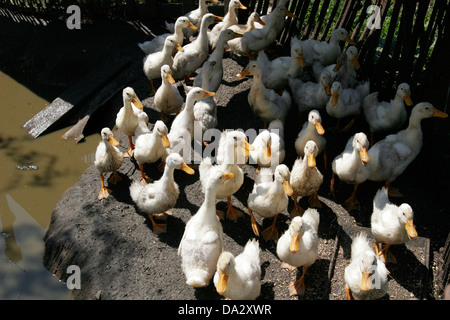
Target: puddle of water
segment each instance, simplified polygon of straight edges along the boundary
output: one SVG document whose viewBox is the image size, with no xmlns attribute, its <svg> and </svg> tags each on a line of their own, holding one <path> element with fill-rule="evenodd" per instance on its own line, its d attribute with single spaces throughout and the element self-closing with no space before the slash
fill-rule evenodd
<svg viewBox="0 0 450 320">
<path fill-rule="evenodd" d="M 49 225 L 52 209 L 65 191 L 77 182 L 80 176 L 93 163 L 95 150 L 100 139 L 99 133 L 88 137 L 85 142 L 77 144 L 72 141 L 67 141 L 60 138 L 69 128 L 62 129 L 33 139 L 27 135 L 22 127 L 24 123 L 50 103 L 35 94 L 5 74 L 0 72 L 0 96 L 2 115 L 0 119 L 0 167 L 2 176 L 0 183 L 0 299 L 69 299 L 69 290 L 42 266 L 42 257 L 44 245 L 42 238 Z"/>
</svg>

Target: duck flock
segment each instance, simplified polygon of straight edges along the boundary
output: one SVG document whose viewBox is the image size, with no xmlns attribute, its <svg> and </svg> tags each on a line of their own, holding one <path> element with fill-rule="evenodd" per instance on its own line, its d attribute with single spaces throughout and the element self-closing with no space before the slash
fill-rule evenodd
<svg viewBox="0 0 450 320">
<path fill-rule="evenodd" d="M 418 236 L 413 221 L 413 209 L 406 203 L 397 207 L 388 198 L 399 194 L 390 185 L 418 155 L 422 146 L 421 119 L 448 116 L 426 102 L 415 104 L 408 119 L 405 105 L 412 106 L 410 87 L 405 83 L 400 84 L 392 101 L 379 101 L 377 92 L 370 92 L 370 82 L 358 80 L 358 51 L 344 28 L 335 29 L 327 42 L 291 38 L 290 55 L 270 60 L 265 51 L 275 40 L 283 28 L 286 16 L 293 16 L 286 8 L 287 0 L 280 1 L 269 14 L 262 16 L 255 12 L 250 14 L 246 24 L 238 24 L 237 11 L 248 9 L 237 0 L 230 0 L 227 14 L 222 18 L 208 12 L 205 0 L 200 0 L 198 9 L 178 18 L 174 24 L 166 23 L 168 32 L 138 45 L 146 54 L 142 69 L 149 80 L 155 106 L 162 114 L 149 130 L 149 119 L 132 87 L 123 89 L 124 105 L 117 114 L 116 127 L 129 138 L 129 149 L 123 154 L 117 147 L 118 143 L 109 127 L 101 131 L 102 139 L 96 151 L 95 163 L 101 178 L 100 201 L 112 193 L 106 186 L 104 173 L 113 173 L 107 183 L 116 183 L 120 178 L 117 172 L 126 157 L 134 157 L 141 173 L 141 178 L 130 185 L 130 194 L 137 207 L 150 216 L 155 234 L 167 232 L 164 220 L 176 204 L 180 191 L 174 179 L 174 170 L 179 169 L 191 175 L 195 172 L 185 161 L 194 137 L 194 124 L 200 125 L 202 134 L 217 127 L 217 108 L 214 96 L 223 81 L 223 55 L 248 58 L 248 65 L 236 77 L 253 77 L 247 99 L 253 114 L 264 122 L 265 126 L 251 144 L 241 130 L 225 130 L 221 132 L 215 159 L 204 157 L 198 167 L 204 198 L 203 204 L 187 223 L 178 250 L 187 285 L 203 288 L 213 281 L 218 293 L 229 299 L 255 299 L 260 295 L 261 277 L 259 237 L 276 243 L 276 252 L 284 268 L 303 268 L 302 276 L 288 287 L 290 295 L 303 295 L 305 291 L 304 277 L 307 270 L 318 258 L 318 231 L 321 204 L 317 193 L 324 180 L 315 160 L 322 153 L 327 167 L 325 130 L 322 124 L 321 113 L 336 119 L 337 130 L 348 131 L 362 114 L 370 127 L 370 133 L 354 132 L 340 154 L 331 161 L 332 177 L 329 191 L 334 195 L 336 179 L 354 186 L 354 191 L 343 205 L 349 210 L 360 208 L 355 194 L 359 185 L 367 180 L 385 182 L 384 186 L 374 195 L 371 228 L 375 241 L 374 248 L 369 244 L 368 235 L 361 233 L 352 240 L 351 261 L 345 270 L 347 299 L 377 299 L 387 294 L 387 272 L 385 263 L 395 259 L 389 251 L 390 245 L 402 244 Z M 242 167 L 250 158 L 257 167 L 253 189 L 248 196 L 247 205 L 255 238 L 248 241 L 242 253 L 236 256 L 224 248 L 221 219 L 237 220 L 245 214 L 232 205 L 231 198 L 242 186 L 244 179 Z M 284 163 L 285 153 L 284 125 L 288 112 L 293 106 L 308 118 L 295 139 L 295 149 L 298 156 L 291 169 Z M 280 235 L 276 226 L 277 215 L 287 209 L 290 198 L 294 204 L 287 230 Z M 158 164 L 163 176 L 155 181 L 144 172 L 144 163 Z M 261 230 L 254 215 L 274 220 L 268 228 Z M 216 211 L 216 199 L 228 199 L 226 212 Z M 375 143 L 373 134 L 398 130 Z M 298 198 L 308 197 L 308 209 L 303 209 L 298 203 Z M 186 99 L 181 96 L 176 81 L 183 82 Z M 350 43 L 346 50 L 341 49 L 342 40 Z M 169 128 L 168 116 L 176 114 Z M 209 142 L 202 138 L 203 147 Z M 155 80 L 162 84 L 155 88 Z"/>
</svg>

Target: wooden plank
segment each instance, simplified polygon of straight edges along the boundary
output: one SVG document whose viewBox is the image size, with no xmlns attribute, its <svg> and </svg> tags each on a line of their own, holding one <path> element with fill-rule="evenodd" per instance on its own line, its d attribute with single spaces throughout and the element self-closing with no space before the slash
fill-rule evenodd
<svg viewBox="0 0 450 320">
<path fill-rule="evenodd" d="M 40 135 L 65 114 L 79 104 L 100 86 L 104 83 L 120 68 L 125 64 L 130 61 L 130 58 L 119 54 L 117 54 L 106 60 L 90 72 L 78 82 L 64 92 L 51 103 L 24 124 L 23 127 L 32 137 L 36 138 Z"/>
<path fill-rule="evenodd" d="M 83 131 L 91 116 L 97 109 L 99 107 L 103 105 L 113 97 L 116 93 L 122 89 L 132 80 L 137 76 L 137 71 L 136 62 L 134 65 L 129 62 L 124 65 L 124 66 L 117 70 L 113 77 L 108 82 L 105 86 L 104 86 L 91 98 L 82 106 L 80 114 L 80 120 L 61 137 L 64 139 L 69 140 L 73 140 L 78 143 L 80 141 L 84 138 Z M 140 62 L 138 67 L 141 67 Z"/>
</svg>

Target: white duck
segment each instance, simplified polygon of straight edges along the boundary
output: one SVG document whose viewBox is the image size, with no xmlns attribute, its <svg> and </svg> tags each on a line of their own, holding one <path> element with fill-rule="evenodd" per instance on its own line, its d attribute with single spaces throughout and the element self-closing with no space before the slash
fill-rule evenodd
<svg viewBox="0 0 450 320">
<path fill-rule="evenodd" d="M 177 50 L 182 53 L 184 50 L 179 43 L 175 40 L 174 36 L 169 36 L 165 39 L 164 46 L 162 51 L 155 52 L 148 55 L 144 58 L 143 70 L 145 74 L 150 81 L 150 83 L 152 90 L 152 94 L 156 93 L 156 91 L 153 80 L 161 78 L 161 69 L 163 65 L 167 65 L 172 66 L 174 59 L 172 55 L 173 50 Z"/>
<path fill-rule="evenodd" d="M 358 49 L 354 46 L 349 46 L 345 52 L 345 59 L 342 64 L 338 69 L 335 80 L 340 82 L 343 88 L 355 88 L 358 84 L 356 71 L 361 67 L 358 60 Z"/>
<path fill-rule="evenodd" d="M 200 208 L 190 219 L 187 223 L 178 250 L 178 255 L 182 258 L 181 266 L 186 278 L 186 283 L 191 286 L 196 287 L 203 287 L 208 285 L 215 273 L 219 257 L 223 250 L 223 230 L 219 219 L 216 214 L 216 195 L 217 189 L 225 182 L 233 177 L 233 174 L 214 169 L 207 178 L 204 185 L 205 197 L 204 201 Z"/>
<path fill-rule="evenodd" d="M 307 142 L 311 140 L 315 142 L 319 154 L 323 152 L 324 154 L 324 162 L 326 165 L 326 154 L 325 150 L 326 146 L 326 140 L 324 136 L 325 131 L 322 125 L 322 119 L 318 110 L 313 109 L 309 112 L 307 121 L 303 125 L 301 131 L 299 132 L 294 144 L 298 156 L 304 157 L 304 149 Z"/>
<path fill-rule="evenodd" d="M 282 6 L 277 6 L 271 13 L 266 16 L 263 20 L 266 24 L 261 28 L 256 28 L 250 31 L 245 33 L 242 40 L 242 46 L 243 50 L 252 61 L 259 51 L 263 50 L 273 43 L 281 30 L 279 26 L 284 26 L 285 18 L 286 16 L 294 18 L 295 17 L 292 13 L 288 11 L 286 7 Z"/>
<path fill-rule="evenodd" d="M 272 89 L 265 87 L 262 77 L 262 70 L 260 64 L 256 61 L 250 61 L 245 69 L 236 76 L 241 77 L 252 75 L 253 77 L 253 81 L 248 96 L 248 102 L 254 114 L 267 124 L 273 120 L 278 119 L 284 122 L 286 116 L 292 102 L 289 92 L 286 90 L 280 95 Z"/>
<path fill-rule="evenodd" d="M 279 118 L 270 122 L 268 128 L 260 132 L 252 143 L 254 150 L 250 152 L 250 157 L 258 167 L 270 167 L 274 165 L 280 164 L 284 161 L 285 157 L 284 127 L 283 122 Z"/>
<path fill-rule="evenodd" d="M 230 40 L 236 37 L 240 36 L 233 31 L 229 29 L 224 29 L 221 33 L 215 45 L 217 46 L 215 48 L 206 61 L 213 61 L 215 62 L 212 73 L 210 74 L 209 83 L 209 91 L 216 92 L 219 88 L 221 84 L 223 77 L 223 59 L 225 44 Z M 203 87 L 202 82 L 203 81 L 202 70 L 200 70 L 194 80 L 194 86 Z"/>
<path fill-rule="evenodd" d="M 208 57 L 209 52 L 208 37 L 207 32 L 210 25 L 223 19 L 210 13 L 208 13 L 203 16 L 198 37 L 190 43 L 184 46 L 182 52 L 177 52 L 174 57 L 172 67 L 174 79 L 178 80 L 185 79 L 202 66 L 204 62 Z"/>
<path fill-rule="evenodd" d="M 114 137 L 112 131 L 108 128 L 103 128 L 101 131 L 101 140 L 96 150 L 94 164 L 100 175 L 101 184 L 101 188 L 98 197 L 99 200 L 109 197 L 111 190 L 106 187 L 104 181 L 104 173 L 113 172 L 113 174 L 108 181 L 109 182 L 114 184 L 120 181 L 121 177 L 117 174 L 117 170 L 119 169 L 123 162 L 123 156 L 117 147 L 119 143 Z"/>
<path fill-rule="evenodd" d="M 268 18 L 270 21 L 270 13 L 276 9 L 277 8 L 287 8 L 287 3 L 290 1 L 288 0 L 279 0 L 275 8 L 272 8 L 272 11 L 268 14 L 262 16 L 261 19 L 265 22 L 266 22 Z M 284 27 L 285 23 L 285 19 L 277 19 L 273 27 L 277 33 L 278 35 L 280 31 L 281 32 Z"/>
<path fill-rule="evenodd" d="M 289 285 L 290 296 L 297 295 L 303 296 L 305 289 L 304 278 L 307 270 L 318 259 L 318 246 L 319 242 L 318 233 L 318 228 L 320 220 L 320 215 L 316 209 L 308 208 L 301 217 L 297 216 L 293 218 L 288 228 L 278 240 L 276 251 L 279 258 L 282 262 L 282 267 L 287 268 L 292 270 L 298 267 L 302 266 L 302 276 L 297 280 Z"/>
<path fill-rule="evenodd" d="M 213 96 L 216 94 L 194 86 L 188 93 L 184 107 L 180 113 L 176 116 L 171 125 L 168 136 L 171 145 L 168 153 L 175 152 L 179 153 L 183 156 L 190 156 L 191 144 L 194 138 L 194 108 L 195 102 L 203 98 Z M 186 150 L 187 154 L 184 153 Z"/>
<path fill-rule="evenodd" d="M 344 28 L 338 28 L 333 31 L 330 38 L 328 42 L 311 39 L 303 41 L 302 44 L 304 52 L 308 55 L 313 56 L 313 60 L 318 60 L 323 66 L 327 66 L 337 62 L 337 60 L 342 51 L 340 44 L 341 41 L 345 41 L 354 46 L 355 44 L 353 40 L 349 38 L 348 31 Z"/>
<path fill-rule="evenodd" d="M 202 141 L 205 146 L 205 141 L 203 140 L 205 131 L 216 127 L 218 122 L 217 113 L 217 105 L 213 96 L 198 100 L 194 105 L 194 120 L 201 126 Z M 210 84 L 211 74 L 213 73 L 216 62 L 214 61 L 207 60 L 203 65 L 200 73 L 202 77 L 202 81 L 201 83 L 203 89 L 211 92 L 209 82 Z M 195 80 L 194 85 L 195 87 Z"/>
<path fill-rule="evenodd" d="M 354 184 L 354 189 L 352 195 L 344 202 L 348 210 L 356 209 L 360 210 L 360 205 L 356 197 L 356 193 L 358 186 L 369 178 L 370 172 L 370 168 L 368 165 L 372 160 L 368 153 L 369 142 L 366 135 L 360 132 L 350 137 L 342 153 L 335 157 L 332 163 L 332 167 L 333 173 L 330 186 L 330 190 L 333 196 L 335 196 L 335 176 L 337 175 L 340 180 L 348 184 Z"/>
<path fill-rule="evenodd" d="M 303 73 L 304 62 L 301 58 L 300 44 L 300 40 L 294 37 L 291 40 L 290 56 L 284 56 L 269 60 L 265 52 L 260 50 L 257 60 L 260 66 L 262 66 L 262 76 L 264 84 L 268 88 L 278 90 L 287 86 L 289 77 L 294 78 L 299 78 Z"/>
<path fill-rule="evenodd" d="M 316 165 L 316 159 L 318 152 L 317 144 L 311 140 L 305 144 L 303 155 L 295 160 L 294 164 L 291 171 L 290 181 L 293 191 L 294 208 L 290 214 L 291 218 L 298 215 L 300 215 L 305 211 L 297 203 L 298 196 L 303 197 L 310 197 L 308 200 L 310 207 L 322 207 L 322 206 L 318 198 L 318 192 L 323 182 L 323 176 Z"/>
<path fill-rule="evenodd" d="M 232 206 L 231 196 L 240 189 L 244 181 L 244 174 L 241 166 L 245 164 L 250 151 L 253 147 L 247 142 L 245 134 L 243 132 L 235 130 L 230 132 L 224 131 L 221 135 L 217 152 L 217 164 L 213 165 L 210 157 L 207 157 L 202 160 L 199 167 L 200 179 L 204 187 L 214 167 L 217 168 L 226 173 L 233 173 L 233 178 L 227 181 L 222 185 L 218 187 L 216 195 L 218 199 L 222 199 L 227 198 L 228 203 L 225 217 L 230 220 L 234 221 L 243 216 L 243 212 Z M 224 218 L 224 213 L 218 210 L 218 215 L 222 218 Z"/>
<path fill-rule="evenodd" d="M 351 246 L 351 262 L 345 269 L 344 278 L 346 283 L 345 290 L 347 300 L 375 300 L 381 298 L 387 294 L 388 288 L 388 272 L 383 261 L 380 260 L 370 245 L 365 233 L 359 233 L 353 240 Z"/>
<path fill-rule="evenodd" d="M 369 80 L 359 85 L 355 89 L 349 88 L 344 89 L 339 81 L 334 81 L 331 87 L 331 97 L 326 105 L 326 112 L 332 117 L 338 119 L 338 128 L 341 119 L 348 117 L 352 117 L 351 121 L 341 130 L 347 131 L 353 124 L 361 112 L 361 107 L 363 99 L 369 94 L 370 88 Z"/>
<path fill-rule="evenodd" d="M 409 204 L 403 203 L 398 206 L 390 202 L 388 196 L 388 191 L 386 187 L 382 187 L 376 194 L 373 200 L 373 211 L 371 217 L 371 229 L 375 239 L 374 247 L 377 254 L 379 256 L 383 255 L 385 261 L 397 262 L 393 255 L 389 251 L 389 246 L 403 244 L 417 237 L 418 235 L 414 225 L 414 215 L 413 210 Z M 379 247 L 385 244 L 385 246 L 381 251 Z"/>
<path fill-rule="evenodd" d="M 182 107 L 184 101 L 176 85 L 172 75 L 172 71 L 169 65 L 163 65 L 161 68 L 161 74 L 162 84 L 157 90 L 154 96 L 154 104 L 156 108 L 160 110 L 162 120 L 167 120 L 166 114 L 179 113 Z"/>
<path fill-rule="evenodd" d="M 235 257 L 230 251 L 223 251 L 218 260 L 217 265 L 217 270 L 213 279 L 214 284 L 218 293 L 231 300 L 254 300 L 260 295 L 261 289 L 261 277 L 260 254 L 259 242 L 254 239 L 247 242 L 242 253 Z"/>
<path fill-rule="evenodd" d="M 143 106 L 136 94 L 133 88 L 129 87 L 124 88 L 122 93 L 123 99 L 123 106 L 117 114 L 115 123 L 118 129 L 128 137 L 129 143 L 129 147 L 127 151 L 124 155 L 126 157 L 132 157 L 134 148 L 133 138 L 136 128 L 138 124 L 138 114 L 143 111 Z"/>
<path fill-rule="evenodd" d="M 252 230 L 256 236 L 259 236 L 259 228 L 253 213 L 255 213 L 263 218 L 273 218 L 273 222 L 269 227 L 262 231 L 262 235 L 265 240 L 272 240 L 277 241 L 278 237 L 278 231 L 276 227 L 277 216 L 287 208 L 289 200 L 288 196 L 292 196 L 292 188 L 289 182 L 290 176 L 290 172 L 287 166 L 283 164 L 277 166 L 273 173 L 271 168 L 261 168 L 255 179 L 255 181 L 252 192 L 248 195 L 247 204 L 251 219 Z"/>
<path fill-rule="evenodd" d="M 144 163 L 154 163 L 160 160 L 164 163 L 168 155 L 167 148 L 170 147 L 170 143 L 167 137 L 168 131 L 167 127 L 162 120 L 157 120 L 151 132 L 148 126 L 148 118 L 147 113 L 143 112 L 139 115 L 138 120 L 139 124 L 135 132 L 136 138 L 135 143 L 134 156 L 140 169 L 142 182 L 152 180 L 144 173 Z"/>
<path fill-rule="evenodd" d="M 176 19 L 174 31 L 173 33 L 164 33 L 155 37 L 152 40 L 143 42 L 144 43 L 138 43 L 138 45 L 143 52 L 147 55 L 152 53 L 161 51 L 163 50 L 165 41 L 167 37 L 172 35 L 177 43 L 182 45 L 184 41 L 184 37 L 183 30 L 185 28 L 189 28 L 195 31 L 199 29 L 190 22 L 190 19 L 184 16 L 182 16 Z M 175 54 L 175 51 L 172 53 Z"/>
<path fill-rule="evenodd" d="M 330 73 L 325 69 L 320 76 L 319 82 L 308 81 L 306 82 L 299 78 L 288 78 L 288 83 L 292 93 L 293 99 L 297 106 L 300 113 L 307 112 L 314 109 L 323 109 L 326 105 L 330 98 L 331 93 L 330 89 L 331 85 L 331 77 Z"/>
<path fill-rule="evenodd" d="M 249 32 L 254 29 L 255 29 L 256 25 L 255 23 L 257 22 L 262 25 L 266 24 L 261 20 L 259 15 L 257 12 L 253 12 L 249 17 L 245 25 L 241 25 L 237 24 L 228 28 L 235 32 L 243 35 L 247 32 Z M 235 55 L 242 56 L 246 54 L 246 52 L 243 47 L 243 37 L 238 37 L 232 39 L 228 41 L 227 45 L 229 50 Z"/>
<path fill-rule="evenodd" d="M 258 12 L 252 12 L 249 16 L 245 24 L 237 24 L 229 26 L 230 27 L 227 28 L 232 30 L 236 33 L 243 35 L 244 33 L 252 30 L 256 27 L 256 23 L 258 23 L 262 26 L 265 25 L 264 20 L 263 22 Z"/>
<path fill-rule="evenodd" d="M 378 102 L 378 92 L 371 93 L 364 98 L 362 106 L 365 118 L 370 127 L 371 143 L 373 146 L 373 134 L 376 132 L 395 130 L 399 129 L 407 121 L 407 113 L 405 105 L 412 106 L 411 93 L 409 85 L 406 83 L 401 83 L 397 88 L 395 97 L 390 102 L 384 101 Z"/>
<path fill-rule="evenodd" d="M 376 181 L 385 181 L 391 196 L 400 195 L 390 188 L 390 184 L 401 174 L 416 157 L 420 152 L 423 143 L 422 139 L 421 120 L 433 117 L 448 118 L 447 114 L 437 109 L 431 104 L 427 102 L 422 102 L 413 107 L 409 120 L 409 124 L 407 128 L 395 134 L 388 135 L 382 140 L 373 145 L 369 150 L 369 155 L 371 159 L 369 164 L 370 170 L 370 175 L 367 180 Z"/>
<path fill-rule="evenodd" d="M 151 221 L 153 226 L 153 232 L 157 235 L 166 232 L 166 224 L 157 223 L 154 219 L 163 219 L 167 218 L 167 214 L 172 215 L 168 210 L 174 207 L 177 201 L 179 194 L 179 188 L 174 179 L 174 170 L 179 169 L 191 175 L 194 174 L 194 170 L 188 166 L 184 162 L 182 158 L 179 154 L 174 153 L 167 156 L 164 171 L 160 179 L 148 184 L 143 184 L 137 180 L 132 182 L 130 186 L 130 193 L 131 197 L 136 204 L 138 208 L 147 214 Z"/>
<path fill-rule="evenodd" d="M 195 27 L 200 28 L 201 22 L 202 19 L 204 15 L 208 13 L 208 8 L 206 2 L 208 0 L 206 0 L 202 0 L 198 1 L 199 6 L 195 9 L 185 14 L 184 16 L 188 18 Z M 196 30 L 192 29 L 183 29 L 183 33 L 186 39 L 188 39 L 188 40 L 195 34 Z M 176 24 L 172 23 L 165 22 L 165 26 L 170 32 L 174 32 L 175 30 L 175 25 Z M 219 3 L 219 0 L 209 0 L 211 2 L 215 3 L 215 4 Z"/>
<path fill-rule="evenodd" d="M 222 21 L 216 24 L 208 34 L 209 42 L 210 47 L 214 48 L 217 46 L 217 42 L 219 38 L 222 31 L 227 29 L 231 26 L 238 24 L 238 20 L 237 11 L 239 9 L 246 10 L 247 8 L 238 0 L 229 0 L 228 10 L 224 17 Z"/>
</svg>

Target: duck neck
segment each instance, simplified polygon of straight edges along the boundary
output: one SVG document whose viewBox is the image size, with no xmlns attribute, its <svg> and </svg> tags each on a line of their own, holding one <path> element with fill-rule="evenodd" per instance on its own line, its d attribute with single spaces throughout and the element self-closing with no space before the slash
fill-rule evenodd
<svg viewBox="0 0 450 320">
<path fill-rule="evenodd" d="M 288 71 L 289 76 L 294 77 L 295 77 L 298 72 L 301 68 L 299 63 L 298 60 L 297 56 L 293 55 L 291 57 L 290 65 Z"/>
<path fill-rule="evenodd" d="M 161 180 L 163 186 L 169 186 L 174 180 L 174 168 L 169 166 L 166 163 L 163 174 L 160 179 L 160 182 Z"/>
<path fill-rule="evenodd" d="M 198 8 L 201 12 L 205 14 L 207 11 L 207 9 L 206 0 L 200 0 L 199 2 L 199 6 Z"/>
<path fill-rule="evenodd" d="M 360 166 L 361 162 L 361 158 L 358 151 L 355 149 L 353 149 L 351 156 L 352 161 L 350 161 L 350 164 L 349 171 L 353 171 L 357 169 Z"/>
<path fill-rule="evenodd" d="M 233 7 L 230 7 L 224 19 L 224 24 L 222 30 L 224 30 L 228 28 L 232 25 L 234 25 L 238 23 L 237 12 L 237 8 Z"/>
<path fill-rule="evenodd" d="M 203 20 L 200 27 L 199 34 L 195 42 L 197 42 L 199 46 L 205 49 L 209 48 L 208 47 L 208 36 L 207 34 L 209 25 L 205 23 L 202 23 L 205 21 Z"/>
</svg>

